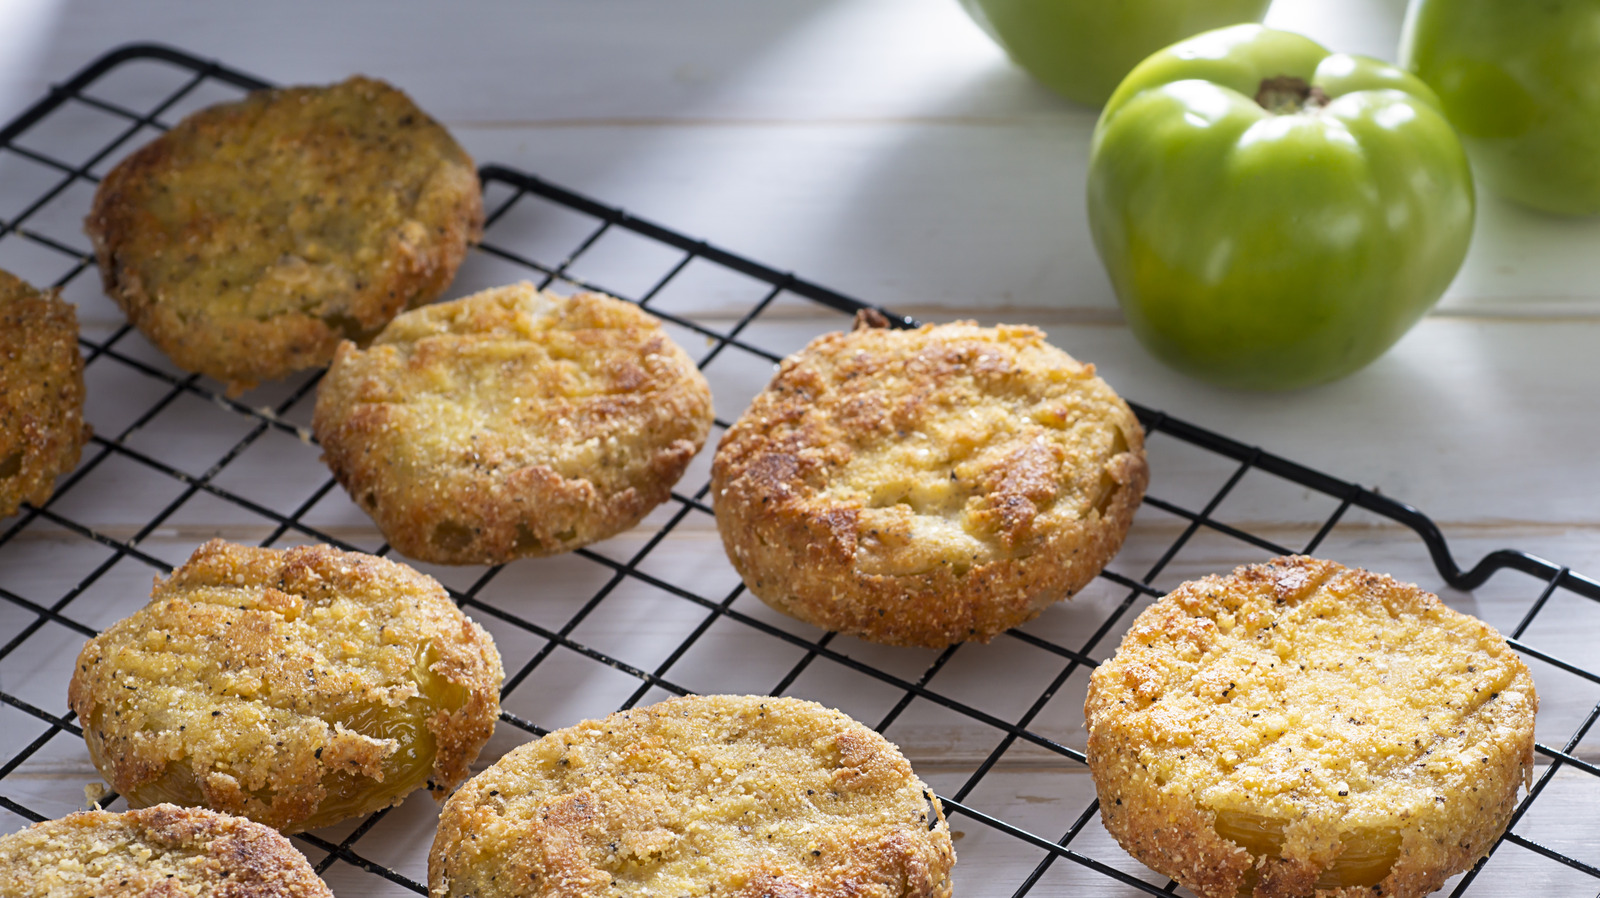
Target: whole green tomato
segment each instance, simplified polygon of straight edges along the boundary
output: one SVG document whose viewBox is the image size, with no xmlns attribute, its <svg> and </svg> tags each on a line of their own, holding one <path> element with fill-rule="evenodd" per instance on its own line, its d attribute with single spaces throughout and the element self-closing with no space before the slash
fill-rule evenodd
<svg viewBox="0 0 1600 898">
<path fill-rule="evenodd" d="M 1124 76 L 1150 53 L 1190 35 L 1230 24 L 1261 21 L 1271 0 L 960 0 L 965 9 L 1017 63 L 1049 88 L 1072 100 L 1097 107 L 1104 103 Z"/>
<path fill-rule="evenodd" d="M 1463 137 L 1479 174 L 1492 189 L 1510 199 L 1549 212 L 1578 215 L 1600 214 L 1600 0 L 1419 0 L 1409 11 L 1401 45 L 1402 63 L 1437 91 L 1447 116 Z"/>
<path fill-rule="evenodd" d="M 1335 379 L 1363 367 L 1393 345 L 1441 295 L 1465 258 L 1476 208 L 1467 157 L 1431 91 L 1414 76 L 1378 60 L 1332 53 L 1305 37 L 1250 24 L 1206 32 L 1158 52 L 1136 67 L 1107 103 L 1094 131 L 1087 188 L 1090 230 L 1131 329 L 1151 352 L 1177 369 L 1231 387 L 1289 390 Z"/>
</svg>

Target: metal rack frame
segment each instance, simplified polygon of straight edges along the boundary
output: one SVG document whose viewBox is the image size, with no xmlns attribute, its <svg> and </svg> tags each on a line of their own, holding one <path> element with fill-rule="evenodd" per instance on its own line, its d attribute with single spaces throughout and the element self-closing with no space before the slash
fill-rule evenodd
<svg viewBox="0 0 1600 898">
<path fill-rule="evenodd" d="M 1159 595 L 1152 582 L 1192 537 L 1201 530 L 1274 554 L 1312 553 L 1355 507 L 1415 530 L 1441 577 L 1457 589 L 1477 588 L 1501 570 L 1528 577 L 1528 609 L 1509 639 L 1518 651 L 1599 685 L 1600 674 L 1523 643 L 1524 632 L 1560 592 L 1600 602 L 1600 582 L 1524 552 L 1494 551 L 1465 571 L 1456 564 L 1441 532 L 1426 515 L 1393 499 L 1150 409 L 1134 406 L 1149 434 L 1164 434 L 1235 465 L 1218 490 L 1203 501 L 1185 504 L 1151 496 L 1145 502 L 1185 522 L 1178 535 L 1150 567 L 1132 574 L 1109 568 L 1101 577 L 1123 596 L 1087 638 L 1069 646 L 1020 629 L 1005 635 L 1054 656 L 1060 669 L 1019 718 L 1006 720 L 940 691 L 934 678 L 963 647 L 947 648 L 915 675 L 880 669 L 833 645 L 833 635 L 800 635 L 734 607 L 741 590 L 706 596 L 652 574 L 642 565 L 683 520 L 710 515 L 705 483 L 681 483 L 659 528 L 627 559 L 584 548 L 576 555 L 599 566 L 603 585 L 560 627 L 539 623 L 482 594 L 501 569 L 494 568 L 452 595 L 473 614 L 525 632 L 544 646 L 507 675 L 503 693 L 510 696 L 558 648 L 577 653 L 638 680 L 622 707 L 632 707 L 654 690 L 683 694 L 671 671 L 713 625 L 726 620 L 801 649 L 800 659 L 769 691 L 782 694 L 816 659 L 827 659 L 902 694 L 887 714 L 869 724 L 886 731 L 913 700 L 923 700 L 996 731 L 998 744 L 942 801 L 953 821 L 962 818 L 1037 848 L 1043 855 L 1012 893 L 1026 895 L 1057 862 L 1075 863 L 1149 895 L 1175 895 L 1176 884 L 1148 880 L 1081 849 L 1077 839 L 1097 814 L 1093 800 L 1060 832 L 1038 833 L 986 812 L 972 792 L 1011 746 L 1023 742 L 1078 765 L 1084 755 L 1033 728 L 1038 714 L 1072 676 L 1096 665 L 1095 651 L 1108 651 L 1136 602 Z M 101 564 L 62 587 L 48 604 L 14 592 L 0 569 L 0 600 L 28 622 L 0 634 L 0 662 L 17 651 L 49 623 L 88 638 L 97 630 L 74 616 L 74 602 L 120 561 L 135 560 L 156 574 L 170 571 L 170 563 L 140 547 L 189 498 L 203 494 L 236 506 L 271 526 L 265 545 L 288 536 L 352 547 L 303 520 L 309 510 L 336 487 L 331 477 L 288 514 L 220 486 L 215 479 L 269 430 L 300 433 L 284 416 L 314 397 L 316 376 L 304 377 L 270 408 L 259 409 L 221 395 L 215 383 L 163 369 L 126 350 L 126 324 L 102 338 L 81 340 L 87 366 L 116 366 L 125 376 L 155 383 L 159 397 L 119 432 L 95 435 L 77 469 L 59 482 L 53 500 L 0 523 L 0 550 L 31 526 L 45 526 L 110 550 Z M 511 169 L 489 164 L 480 171 L 486 192 L 494 194 L 481 253 L 517 268 L 535 282 L 607 290 L 651 310 L 675 327 L 706 338 L 702 368 L 727 352 L 776 362 L 780 356 L 750 337 L 751 325 L 786 297 L 802 299 L 839 312 L 842 322 L 864 303 Z M 140 130 L 163 127 L 169 110 L 207 83 L 245 90 L 269 86 L 260 79 L 167 47 L 143 44 L 116 49 L 94 62 L 0 130 L 0 161 L 11 154 L 57 172 L 59 180 L 0 224 L 0 243 L 17 240 L 60 256 L 67 269 L 54 286 L 95 277 L 93 255 L 30 227 L 31 220 L 74 187 L 99 181 L 92 172 L 131 146 Z M 698 607 L 705 616 L 665 659 L 648 666 L 606 653 L 573 633 L 620 583 L 631 579 Z M 126 538 L 105 534 L 55 508 L 91 471 L 116 457 L 181 484 L 179 494 Z M 1263 472 L 1335 500 L 1335 506 L 1305 545 L 1287 546 L 1227 524 L 1212 514 L 1248 472 Z M 219 406 L 211 413 L 249 427 L 202 474 L 193 474 L 126 440 L 181 397 L 200 397 Z M 765 295 L 729 324 L 713 324 L 676 314 L 654 300 L 692 262 L 719 267 L 766 285 Z M 629 295 L 571 271 L 605 234 L 625 231 L 661 248 L 676 259 L 650 287 Z M 590 218 L 594 226 L 558 259 L 539 259 L 496 239 L 496 223 L 523 203 L 549 203 Z M 1600 777 L 1600 769 L 1572 753 L 1600 715 L 1598 704 L 1561 746 L 1538 745 L 1546 764 L 1503 839 L 1589 876 L 1600 887 L 1600 868 L 1518 834 L 1516 826 L 1560 769 Z M 45 724 L 45 732 L 0 762 L 0 808 L 32 821 L 44 818 L 11 788 L 13 776 L 50 740 L 82 736 L 69 710 L 40 707 L 0 687 L 0 702 Z M 119 124 L 110 140 L 79 162 L 29 148 L 29 132 L 68 107 L 93 111 Z M 365 856 L 360 842 L 388 812 L 378 812 L 335 840 L 311 833 L 296 837 L 322 853 L 318 873 L 338 863 L 353 865 L 409 891 L 426 894 L 425 886 Z M 163 63 L 185 74 L 180 86 L 140 109 L 104 97 L 100 88 L 133 60 Z M 507 712 L 502 721 L 535 737 L 548 731 L 540 723 Z M 1457 880 L 1452 894 L 1468 894 L 1480 866 Z"/>
</svg>

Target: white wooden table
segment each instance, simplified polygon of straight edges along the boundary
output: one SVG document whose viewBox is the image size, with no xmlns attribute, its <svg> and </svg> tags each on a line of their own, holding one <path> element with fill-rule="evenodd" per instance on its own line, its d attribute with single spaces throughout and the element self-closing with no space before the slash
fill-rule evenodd
<svg viewBox="0 0 1600 898">
<path fill-rule="evenodd" d="M 950 0 L 610 0 L 477 3 L 289 2 L 224 8 L 172 2 L 20 0 L 0 7 L 0 121 L 6 120 L 95 57 L 130 40 L 158 40 L 275 82 L 328 82 L 358 71 L 394 81 L 449 127 L 477 159 L 522 170 L 760 262 L 915 317 L 1037 323 L 1131 399 L 1418 506 L 1438 522 L 1463 565 L 1496 548 L 1521 548 L 1589 574 L 1600 574 L 1600 221 L 1550 219 L 1481 195 L 1476 239 L 1463 270 L 1438 308 L 1382 360 L 1340 383 L 1283 396 L 1224 392 L 1185 379 L 1152 361 L 1126 331 L 1087 234 L 1082 187 L 1093 112 L 1058 99 L 1017 71 Z M 122 434 L 155 395 L 136 378 L 92 376 L 90 416 L 99 434 L 200 476 L 253 421 L 186 393 L 147 426 Z M 1083 767 L 1025 741 L 1003 753 L 967 797 L 969 805 L 1056 840 L 1093 797 Z M 1410 578 L 1509 631 L 1539 591 L 1530 579 L 1504 573 L 1471 595 L 1447 590 L 1409 529 L 1354 513 L 1321 548 L 1328 556 Z M 960 650 L 934 680 L 942 694 L 1010 721 L 1023 714 L 1066 660 L 1006 639 Z M 657 590 L 622 588 L 570 638 L 649 669 L 707 613 Z M 509 711 L 548 729 L 613 709 L 641 683 L 561 647 L 506 699 Z M 696 691 L 771 691 L 794 665 L 793 645 L 718 620 L 666 679 Z M 998 731 L 918 699 L 886 728 L 931 783 L 951 795 L 996 748 Z M 110 552 L 40 518 L 0 548 L 0 588 L 44 605 L 58 601 Z M 131 540 L 183 483 L 131 473 L 139 467 L 118 454 L 60 499 L 59 510 L 113 540 Z M 1268 20 L 1346 50 L 1394 58 L 1403 0 L 1278 0 Z M 595 563 L 570 558 L 518 563 L 493 580 L 482 599 L 557 629 L 597 588 Z M 1592 865 L 1600 864 L 1600 790 L 1589 775 L 1561 771 L 1518 831 Z M 0 771 L 0 795 L 51 816 L 82 805 L 81 786 L 96 779 L 79 742 L 60 732 L 15 770 Z M 274 430 L 215 477 L 229 493 L 265 503 L 325 481 L 315 449 Z M 49 714 L 64 714 L 65 671 L 83 635 L 50 622 L 0 660 L 0 688 Z M 1014 893 L 1045 853 L 972 818 L 956 815 L 959 894 Z M 1248 478 L 1218 513 L 1229 524 L 1289 546 L 1305 545 L 1329 506 L 1299 489 Z M 205 493 L 145 534 L 137 550 L 174 564 L 211 534 L 257 542 L 273 536 L 272 522 Z M 652 561 L 654 574 L 704 595 L 725 595 L 734 585 L 707 517 L 691 515 Z M 354 845 L 357 855 L 422 881 L 435 808 L 414 797 Z M 789 692 L 833 703 L 876 726 L 905 693 L 824 657 L 791 683 Z M 1501 848 L 1469 894 L 1520 893 L 1541 882 L 1558 894 L 1594 894 L 1600 882 L 1515 845 Z M 62 611 L 81 625 L 100 628 L 143 602 L 153 567 L 123 557 Z M 1203 503 L 1233 467 L 1171 442 L 1152 446 L 1152 496 Z M 1593 603 L 1561 595 L 1526 636 L 1544 651 L 1598 669 Z M 1595 684 L 1539 663 L 1540 741 L 1559 748 L 1600 696 Z M 1077 647 L 1125 593 L 1103 583 L 1032 624 L 1032 632 Z M 1159 587 L 1265 556 L 1201 533 L 1153 581 Z M 1081 750 L 1081 669 L 1028 725 L 1031 732 Z M 1133 894 L 1132 890 L 1068 859 L 1054 861 L 1032 894 Z M 1117 567 L 1145 571 L 1186 522 L 1146 510 Z M 378 546 L 371 524 L 335 490 L 306 521 L 354 545 Z M 711 279 L 675 308 L 711 321 L 732 318 L 751 301 L 747 287 Z M 840 321 L 793 304 L 760 333 L 770 347 L 786 350 Z M 831 650 L 914 681 L 934 656 L 836 640 Z M 733 417 L 766 376 L 762 365 L 730 366 L 712 375 L 720 416 Z M 112 333 L 122 322 L 88 274 L 68 286 L 90 338 Z M 48 730 L 36 714 L 0 706 L 0 764 Z M 340 895 L 405 894 L 399 885 L 339 861 L 326 874 Z M 549 643 L 519 628 L 487 620 L 514 670 Z M 1071 847 L 1144 877 L 1093 822 Z M 594 277 L 626 284 L 660 261 L 620 249 Z M 742 596 L 733 609 L 807 640 L 817 636 Z M 624 560 L 663 522 L 658 517 L 597 551 Z M 16 603 L 0 603 L 0 641 L 38 619 Z M 0 160 L 0 206 L 34 186 Z M 502 269 L 478 259 L 450 295 L 492 282 Z M 529 735 L 504 725 L 482 760 L 491 760 Z M 462 590 L 484 572 L 427 568 Z M 23 826 L 23 817 L 0 809 L 0 832 Z M 1127 618 L 1089 654 L 1104 658 Z M 268 405 L 285 394 L 265 389 L 245 402 Z M 1600 757 L 1592 739 L 1573 751 L 1590 762 Z M 0 266 L 19 263 L 0 240 Z M 285 415 L 304 424 L 308 401 Z"/>
</svg>

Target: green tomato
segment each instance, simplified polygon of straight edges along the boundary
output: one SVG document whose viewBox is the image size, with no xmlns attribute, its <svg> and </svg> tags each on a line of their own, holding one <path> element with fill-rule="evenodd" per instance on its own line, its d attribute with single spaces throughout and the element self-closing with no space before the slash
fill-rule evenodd
<svg viewBox="0 0 1600 898">
<path fill-rule="evenodd" d="M 1230 24 L 1261 21 L 1271 0 L 960 0 L 965 9 L 1017 63 L 1049 88 L 1072 100 L 1097 107 L 1104 103 L 1124 76 L 1150 53 L 1192 34 Z"/>
<path fill-rule="evenodd" d="M 1549 212 L 1578 215 L 1600 214 L 1600 0 L 1419 0 L 1409 12 L 1401 46 L 1402 63 L 1437 91 L 1449 120 L 1457 127 L 1484 182 L 1507 198 Z"/>
<path fill-rule="evenodd" d="M 1378 60 L 1331 53 L 1306 37 L 1248 24 L 1201 34 L 1154 54 L 1131 72 L 1106 105 L 1094 132 L 1088 175 L 1088 213 L 1093 239 L 1133 332 L 1154 355 L 1183 371 L 1230 387 L 1291 390 L 1351 374 L 1383 353 L 1438 300 L 1464 259 L 1472 231 L 1475 198 L 1466 155 L 1431 91 L 1414 76 Z"/>
</svg>

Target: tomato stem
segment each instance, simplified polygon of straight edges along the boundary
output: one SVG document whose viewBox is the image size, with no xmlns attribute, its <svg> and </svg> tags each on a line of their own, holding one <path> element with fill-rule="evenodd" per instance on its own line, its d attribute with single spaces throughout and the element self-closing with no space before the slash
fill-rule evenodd
<svg viewBox="0 0 1600 898">
<path fill-rule="evenodd" d="M 1315 111 L 1328 104 L 1331 100 L 1320 87 L 1312 85 L 1304 79 L 1294 76 L 1280 75 L 1262 80 L 1254 101 L 1271 113 L 1282 115 L 1296 113 L 1307 109 Z"/>
</svg>

